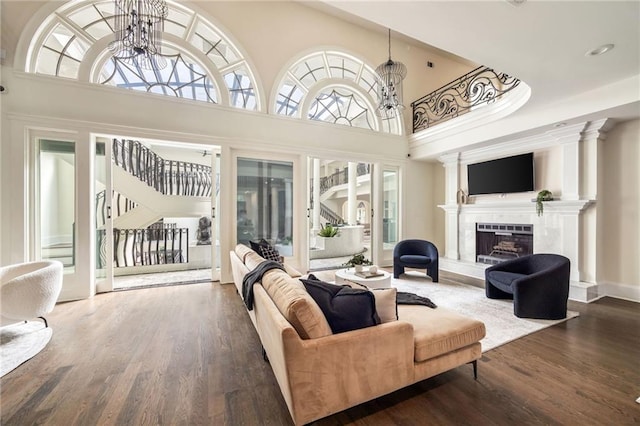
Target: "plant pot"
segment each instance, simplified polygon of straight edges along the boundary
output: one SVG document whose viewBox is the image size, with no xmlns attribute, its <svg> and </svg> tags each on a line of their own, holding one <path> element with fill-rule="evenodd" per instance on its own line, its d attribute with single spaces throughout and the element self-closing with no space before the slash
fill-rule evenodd
<svg viewBox="0 0 640 426">
<path fill-rule="evenodd" d="M 364 268 L 363 265 L 355 265 L 354 270 L 355 268 L 355 272 L 361 273 L 361 271 L 362 273 Z"/>
</svg>

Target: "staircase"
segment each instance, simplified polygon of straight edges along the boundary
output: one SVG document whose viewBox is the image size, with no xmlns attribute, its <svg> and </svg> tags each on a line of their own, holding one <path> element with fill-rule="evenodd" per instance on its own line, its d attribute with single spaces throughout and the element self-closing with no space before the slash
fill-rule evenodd
<svg viewBox="0 0 640 426">
<path fill-rule="evenodd" d="M 142 266 L 175 263 L 187 263 L 189 258 L 189 228 L 178 228 L 173 224 L 158 224 L 158 221 L 166 217 L 201 217 L 210 215 L 212 183 L 211 168 L 200 164 L 164 159 L 138 141 L 113 139 L 112 146 L 112 162 L 118 167 L 113 167 L 112 177 L 114 190 L 112 204 L 114 236 L 114 267 Z M 101 256 L 100 265 L 106 263 L 104 246 L 106 239 L 103 227 L 107 216 L 105 194 L 103 190 L 96 198 L 96 224 L 98 228 L 98 245 Z"/>
<path fill-rule="evenodd" d="M 345 222 L 343 218 L 328 207 L 324 203 L 320 203 L 320 216 L 327 222 L 333 225 L 345 224 Z"/>
<path fill-rule="evenodd" d="M 348 174 L 348 168 L 346 167 L 328 176 L 320 178 L 320 216 L 328 223 L 335 225 L 344 224 L 345 220 L 338 214 L 321 201 L 331 198 L 338 190 L 344 190 L 344 186 L 349 183 Z M 357 168 L 357 177 L 370 174 L 370 164 L 358 163 Z"/>
</svg>

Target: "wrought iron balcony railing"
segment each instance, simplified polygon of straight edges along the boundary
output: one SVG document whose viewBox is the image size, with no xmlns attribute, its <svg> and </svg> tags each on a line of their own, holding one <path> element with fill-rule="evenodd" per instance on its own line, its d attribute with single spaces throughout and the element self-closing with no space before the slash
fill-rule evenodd
<svg viewBox="0 0 640 426">
<path fill-rule="evenodd" d="M 503 95 L 518 86 L 521 80 L 503 73 L 498 73 L 490 68 L 481 66 L 459 78 L 412 103 L 413 117 L 413 129 L 414 133 L 450 119 L 467 113 L 476 107 L 494 102 Z"/>
</svg>

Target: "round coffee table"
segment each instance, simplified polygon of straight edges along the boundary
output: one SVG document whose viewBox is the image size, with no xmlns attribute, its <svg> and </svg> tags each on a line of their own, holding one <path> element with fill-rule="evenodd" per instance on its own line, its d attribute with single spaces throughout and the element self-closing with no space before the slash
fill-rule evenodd
<svg viewBox="0 0 640 426">
<path fill-rule="evenodd" d="M 391 274 L 385 271 L 379 270 L 377 271 L 383 275 L 367 278 L 362 277 L 355 275 L 355 271 L 353 268 L 341 269 L 335 272 L 335 280 L 336 284 L 348 284 L 348 282 L 355 282 L 370 288 L 387 288 L 391 287 Z"/>
</svg>

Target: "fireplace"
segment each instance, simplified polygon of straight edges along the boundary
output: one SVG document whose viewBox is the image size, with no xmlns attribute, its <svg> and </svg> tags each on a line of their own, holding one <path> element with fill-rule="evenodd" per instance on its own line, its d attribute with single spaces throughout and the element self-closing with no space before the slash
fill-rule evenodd
<svg viewBox="0 0 640 426">
<path fill-rule="evenodd" d="M 476 262 L 487 264 L 497 264 L 503 261 L 512 259 L 533 253 L 533 224 L 513 224 L 491 223 L 476 223 Z"/>
</svg>

